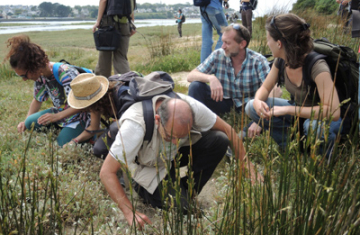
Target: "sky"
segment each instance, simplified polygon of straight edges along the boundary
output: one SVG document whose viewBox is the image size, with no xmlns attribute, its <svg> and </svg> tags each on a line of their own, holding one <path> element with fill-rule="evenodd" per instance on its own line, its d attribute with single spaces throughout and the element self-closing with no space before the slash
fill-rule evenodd
<svg viewBox="0 0 360 235">
<path fill-rule="evenodd" d="M 72 7 L 76 5 L 98 5 L 100 0 L 12 0 L 9 2 L 13 5 L 38 5 L 43 2 L 47 2 L 58 3 Z M 280 9 L 291 8 L 292 4 L 296 2 L 296 0 L 259 0 L 257 8 L 254 13 L 255 17 L 270 12 L 273 8 Z M 140 4 L 149 3 L 159 3 L 172 4 L 188 2 L 192 4 L 193 0 L 136 0 L 136 2 Z M 239 10 L 240 0 L 229 0 L 230 7 L 235 10 Z M 2 0 L 0 5 L 5 5 L 3 0 Z"/>
</svg>

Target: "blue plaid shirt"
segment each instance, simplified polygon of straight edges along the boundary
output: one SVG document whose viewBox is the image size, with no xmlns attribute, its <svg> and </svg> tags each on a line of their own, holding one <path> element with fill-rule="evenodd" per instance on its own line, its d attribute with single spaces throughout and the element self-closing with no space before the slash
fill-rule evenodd
<svg viewBox="0 0 360 235">
<path fill-rule="evenodd" d="M 262 55 L 247 48 L 246 49 L 246 57 L 239 72 L 236 75 L 230 57 L 226 57 L 223 49 L 214 50 L 211 55 L 201 64 L 197 68 L 198 71 L 207 74 L 214 74 L 219 80 L 223 87 L 224 98 L 231 98 L 235 104 L 236 107 L 238 108 L 247 103 L 249 100 L 254 98 L 256 92 L 260 87 L 265 79 L 270 70 L 267 59 Z"/>
</svg>

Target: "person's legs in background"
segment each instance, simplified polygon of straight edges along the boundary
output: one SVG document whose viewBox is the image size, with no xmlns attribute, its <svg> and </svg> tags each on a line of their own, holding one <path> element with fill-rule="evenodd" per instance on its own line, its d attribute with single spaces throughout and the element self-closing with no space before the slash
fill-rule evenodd
<svg viewBox="0 0 360 235">
<path fill-rule="evenodd" d="M 223 101 L 219 101 L 217 102 L 211 98 L 211 92 L 210 87 L 206 83 L 195 81 L 190 84 L 188 91 L 188 96 L 192 97 L 202 103 L 215 113 L 219 115 L 229 112 L 234 105 L 232 99 L 223 99 Z"/>
<path fill-rule="evenodd" d="M 251 37 L 252 33 L 252 10 L 250 9 L 246 9 L 248 10 L 243 10 L 241 11 L 242 23 L 244 27 L 245 27 L 249 30 L 250 34 Z"/>
<path fill-rule="evenodd" d="M 97 64 L 95 70 L 95 74 L 97 75 L 101 75 L 106 77 L 110 77 L 111 75 L 111 70 L 113 51 L 99 51 L 99 56 Z"/>
<path fill-rule="evenodd" d="M 122 36 L 120 38 L 119 46 L 116 51 L 113 52 L 113 62 L 112 60 L 114 70 L 114 74 L 123 74 L 130 71 L 130 68 L 129 63 L 127 58 L 128 48 L 129 50 L 130 32 L 129 23 L 118 23 L 119 30 Z M 111 63 L 110 61 L 110 65 L 111 67 Z"/>
<path fill-rule="evenodd" d="M 205 8 L 203 7 L 200 9 L 202 13 L 201 12 L 202 30 L 202 38 L 201 59 L 201 63 L 210 55 L 212 51 L 213 41 L 213 27 L 216 29 L 219 36 L 219 39 L 216 44 L 215 49 L 217 49 L 221 48 L 222 44 L 221 37 L 222 35 L 221 30 L 221 26 L 228 26 L 225 16 L 224 12 L 222 10 L 218 10 L 212 7 L 208 6 Z"/>
<path fill-rule="evenodd" d="M 182 23 L 180 23 L 182 22 L 178 23 L 178 29 L 179 37 L 182 37 Z"/>
</svg>

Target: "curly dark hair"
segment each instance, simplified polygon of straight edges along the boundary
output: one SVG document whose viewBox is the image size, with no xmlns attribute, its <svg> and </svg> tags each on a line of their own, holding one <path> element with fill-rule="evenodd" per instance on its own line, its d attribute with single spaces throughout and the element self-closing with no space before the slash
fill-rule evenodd
<svg viewBox="0 0 360 235">
<path fill-rule="evenodd" d="M 83 110 L 85 112 L 96 112 L 101 114 L 107 120 L 114 117 L 113 108 L 112 110 L 111 102 L 114 106 L 115 104 L 113 98 L 113 92 L 117 91 L 118 86 L 118 82 L 110 81 L 109 84 L 109 88 L 105 95 L 99 100 L 93 104 Z"/>
<path fill-rule="evenodd" d="M 313 41 L 310 35 L 309 25 L 307 24 L 305 20 L 294 14 L 289 13 L 287 14 L 281 14 L 276 16 L 272 16 L 267 19 L 265 27 L 270 36 L 276 41 L 279 40 L 281 41 L 285 48 L 286 54 L 286 62 L 289 67 L 293 69 L 299 68 L 304 65 L 305 55 L 313 50 Z"/>
<path fill-rule="evenodd" d="M 26 35 L 21 35 L 15 36 L 7 40 L 7 47 L 11 49 L 6 56 L 3 62 L 9 59 L 10 64 L 12 68 L 20 69 L 28 71 L 31 73 L 37 72 L 40 69 L 45 67 L 49 62 L 48 57 L 43 49 L 38 45 L 34 43 L 30 42 L 30 38 Z"/>
</svg>

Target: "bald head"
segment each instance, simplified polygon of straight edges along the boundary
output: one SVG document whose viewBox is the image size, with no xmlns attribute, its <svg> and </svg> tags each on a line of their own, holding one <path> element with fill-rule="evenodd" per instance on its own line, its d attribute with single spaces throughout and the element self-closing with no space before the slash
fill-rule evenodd
<svg viewBox="0 0 360 235">
<path fill-rule="evenodd" d="M 185 129 L 189 129 L 192 127 L 194 116 L 193 111 L 190 105 L 187 101 L 181 99 L 173 98 L 166 98 L 161 104 L 158 110 L 158 113 L 163 124 L 163 125 L 167 125 L 170 121 L 172 127 L 174 125 L 179 125 L 183 127 Z"/>
</svg>

